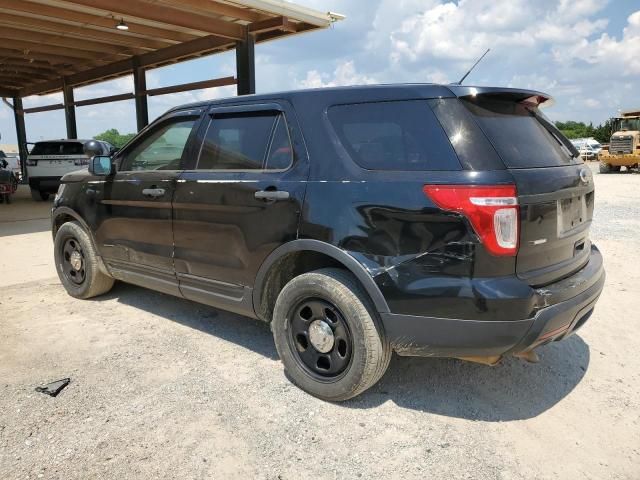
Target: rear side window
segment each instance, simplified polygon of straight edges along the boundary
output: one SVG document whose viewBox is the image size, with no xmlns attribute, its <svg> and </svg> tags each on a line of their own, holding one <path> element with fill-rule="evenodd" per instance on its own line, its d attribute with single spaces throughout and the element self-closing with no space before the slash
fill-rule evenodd
<svg viewBox="0 0 640 480">
<path fill-rule="evenodd" d="M 486 98 L 480 96 L 475 99 L 461 99 L 461 102 L 474 117 L 493 145 L 504 163 L 509 168 L 527 168 L 560 166 L 564 165 L 582 163 L 576 149 L 536 107 L 521 103 L 505 100 Z"/>
<path fill-rule="evenodd" d="M 233 115 L 227 114 L 213 117 L 207 129 L 196 169 L 221 170 L 252 170 L 273 169 L 285 169 L 291 164 L 292 154 L 291 146 L 284 117 L 280 112 L 265 111 Z"/>
<path fill-rule="evenodd" d="M 84 155 L 84 148 L 83 143 L 79 142 L 37 142 L 34 146 L 29 155 Z"/>
<path fill-rule="evenodd" d="M 429 104 L 445 131 L 463 167 L 470 170 L 503 170 L 504 166 L 492 145 L 478 126 L 470 114 L 457 98 L 429 99 Z"/>
<path fill-rule="evenodd" d="M 432 170 L 460 170 L 461 166 L 449 141 L 426 101 L 417 100 L 340 105 L 331 107 L 328 112 L 329 119 L 342 144 L 357 164 L 366 169 L 373 170 L 415 171 Z"/>
</svg>

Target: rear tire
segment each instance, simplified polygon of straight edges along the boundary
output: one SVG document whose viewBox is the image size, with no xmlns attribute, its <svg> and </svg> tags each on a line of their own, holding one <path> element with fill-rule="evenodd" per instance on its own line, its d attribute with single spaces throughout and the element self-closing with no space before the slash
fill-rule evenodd
<svg viewBox="0 0 640 480">
<path fill-rule="evenodd" d="M 377 315 L 368 297 L 356 279 L 348 272 L 338 269 L 328 268 L 300 275 L 289 282 L 279 294 L 273 314 L 272 327 L 276 348 L 291 381 L 301 389 L 319 398 L 329 401 L 341 401 L 353 398 L 372 386 L 383 376 L 389 364 L 392 351 Z M 326 330 L 318 336 L 318 330 L 313 331 L 312 324 L 318 324 Z M 329 337 L 329 342 L 321 343 Z"/>
<path fill-rule="evenodd" d="M 49 195 L 51 195 L 47 192 L 44 192 L 34 188 L 31 188 L 30 193 L 31 191 L 31 196 L 33 200 L 38 202 L 41 201 L 46 201 L 49 199 Z"/>
<path fill-rule="evenodd" d="M 599 167 L 599 172 L 602 173 L 610 173 L 611 171 L 611 165 L 603 162 L 600 162 Z"/>
<path fill-rule="evenodd" d="M 69 294 L 75 298 L 86 299 L 106 293 L 113 287 L 114 279 L 108 276 L 101 271 L 98 264 L 98 258 L 89 235 L 78 222 L 67 222 L 61 226 L 56 234 L 54 242 L 54 255 L 57 272 L 61 282 Z"/>
</svg>

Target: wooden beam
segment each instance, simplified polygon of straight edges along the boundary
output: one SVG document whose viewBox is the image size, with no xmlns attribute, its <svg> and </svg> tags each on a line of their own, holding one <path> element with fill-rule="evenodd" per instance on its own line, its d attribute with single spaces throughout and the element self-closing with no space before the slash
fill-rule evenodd
<svg viewBox="0 0 640 480">
<path fill-rule="evenodd" d="M 7 58 L 0 58 L 0 71 L 20 72 L 31 73 L 31 72 L 36 73 L 47 74 L 51 78 L 52 76 L 67 75 L 75 72 L 72 70 L 61 68 L 60 67 L 56 68 L 47 64 L 31 64 L 23 59 Z"/>
<path fill-rule="evenodd" d="M 73 74 L 67 77 L 67 84 L 75 86 L 81 85 L 106 78 L 131 74 L 133 67 L 133 62 L 132 57 L 128 59 L 122 60 L 105 65 L 97 67 Z"/>
<path fill-rule="evenodd" d="M 16 49 L 0 48 L 0 57 L 7 57 L 24 59 L 26 61 L 34 60 L 50 62 L 53 65 L 71 65 L 77 62 L 76 58 L 71 57 L 64 55 L 57 55 L 49 53 L 40 53 L 31 51 L 26 54 L 24 50 Z"/>
<path fill-rule="evenodd" d="M 46 33 L 50 32 L 61 34 L 66 37 L 78 37 L 107 42 L 111 44 L 120 44 L 138 48 L 153 50 L 165 47 L 171 45 L 171 43 L 127 35 L 121 32 L 115 33 L 98 30 L 85 26 L 77 26 L 53 22 L 43 19 L 24 16 L 0 13 L 0 25 L 10 26 L 14 28 Z"/>
<path fill-rule="evenodd" d="M 19 90 L 15 89 L 0 87 L 0 97 L 13 97 L 17 95 L 18 91 Z"/>
<path fill-rule="evenodd" d="M 195 40 L 156 51 L 147 53 L 139 56 L 141 65 L 145 67 L 152 67 L 170 61 L 175 61 L 187 57 L 191 57 L 200 54 L 212 52 L 220 49 L 226 46 L 234 45 L 234 42 L 214 36 L 207 36 Z"/>
<path fill-rule="evenodd" d="M 296 32 L 296 25 L 290 22 L 288 18 L 283 16 L 280 16 L 257 22 L 252 23 L 248 26 L 249 30 L 249 33 L 255 34 L 273 31 Z"/>
<path fill-rule="evenodd" d="M 115 19 L 86 13 L 24 0 L 0 0 L 0 8 L 12 11 L 14 14 L 19 12 L 33 14 L 46 17 L 52 22 L 60 21 L 62 19 L 86 25 L 115 29 L 117 22 Z M 192 40 L 198 37 L 193 35 L 173 30 L 149 26 L 133 21 L 126 21 L 129 26 L 129 31 L 124 33 L 131 35 L 141 35 L 150 38 L 178 42 L 182 42 Z"/>
<path fill-rule="evenodd" d="M 251 22 L 256 22 L 264 19 L 267 17 L 257 12 L 248 9 L 210 0 L 181 0 L 179 3 L 190 9 L 196 9 L 204 13 L 213 14 Z M 174 0 L 159 0 L 163 3 L 172 4 L 174 7 L 176 3 Z"/>
<path fill-rule="evenodd" d="M 20 89 L 33 82 L 23 81 L 13 78 L 8 78 L 0 76 L 0 87 L 5 88 L 11 88 Z"/>
<path fill-rule="evenodd" d="M 236 85 L 236 79 L 232 76 L 229 77 L 225 77 L 214 79 L 177 85 L 152 89 L 146 91 L 146 95 L 153 96 L 162 95 L 187 91 L 232 85 Z"/>
<path fill-rule="evenodd" d="M 20 40 L 8 40 L 2 38 L 2 34 L 0 29 L 0 45 L 7 48 L 18 50 L 25 52 L 25 56 L 28 56 L 28 53 L 33 52 L 40 54 L 52 54 L 60 57 L 64 56 L 72 60 L 68 63 L 75 63 L 79 59 L 86 59 L 93 60 L 102 58 L 105 56 L 97 52 L 92 52 L 65 47 L 55 46 L 44 43 L 33 42 Z"/>
<path fill-rule="evenodd" d="M 185 58 L 207 53 L 234 46 L 234 42 L 214 36 L 207 36 L 152 52 L 138 56 L 139 67 L 148 68 Z M 133 59 L 125 59 L 79 72 L 66 77 L 67 84 L 75 86 L 93 83 L 106 79 L 130 74 L 134 69 Z M 19 93 L 24 97 L 36 94 L 49 93 L 62 89 L 60 81 L 52 81 L 25 88 Z"/>
<path fill-rule="evenodd" d="M 124 94 L 120 94 L 107 96 L 84 100 L 74 102 L 74 106 L 78 107 L 85 106 L 107 103 L 135 99 L 135 95 L 132 93 L 128 93 Z"/>
<path fill-rule="evenodd" d="M 28 108 L 24 109 L 23 112 L 24 114 L 37 113 L 41 112 L 57 110 L 64 109 L 64 104 L 60 103 L 58 104 L 53 104 L 44 106 Z"/>
<path fill-rule="evenodd" d="M 73 87 L 66 85 L 63 78 L 63 95 L 67 136 L 68 139 L 77 139 L 77 127 L 75 111 L 74 98 L 74 94 Z"/>
<path fill-rule="evenodd" d="M 111 13 L 117 17 L 126 17 L 131 16 L 140 19 L 153 21 L 168 25 L 174 25 L 226 38 L 238 40 L 243 38 L 245 29 L 242 25 L 215 19 L 190 12 L 173 8 L 156 3 L 152 5 L 138 0 L 131 0 L 115 2 L 111 0 L 66 0 L 70 3 L 98 9 Z"/>
<path fill-rule="evenodd" d="M 53 46 L 58 46 L 91 52 L 115 54 L 116 55 L 131 55 L 139 53 L 144 53 L 144 50 L 137 48 L 127 48 L 107 43 L 84 39 L 80 41 L 76 39 L 57 34 L 51 34 L 33 31 L 26 31 L 21 29 L 8 27 L 4 27 L 0 29 L 0 38 L 13 40 L 35 42 Z"/>
<path fill-rule="evenodd" d="M 48 75 L 40 73 L 33 72 L 17 71 L 13 71 L 5 69 L 4 66 L 0 66 L 0 77 L 7 78 L 31 79 L 38 80 L 48 80 L 52 78 L 52 75 Z"/>
</svg>

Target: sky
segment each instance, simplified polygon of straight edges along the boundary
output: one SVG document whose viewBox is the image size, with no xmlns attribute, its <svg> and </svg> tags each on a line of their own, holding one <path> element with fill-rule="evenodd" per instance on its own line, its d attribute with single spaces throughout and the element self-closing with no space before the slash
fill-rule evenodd
<svg viewBox="0 0 640 480">
<path fill-rule="evenodd" d="M 256 88 L 258 93 L 325 86 L 378 83 L 417 82 L 449 83 L 457 81 L 488 47 L 491 51 L 466 80 L 465 84 L 531 88 L 551 94 L 556 102 L 544 112 L 553 120 L 575 120 L 599 124 L 622 109 L 640 108 L 640 0 L 296 0 L 300 4 L 320 10 L 345 14 L 347 18 L 328 29 L 256 45 Z M 226 53 L 147 71 L 147 86 L 151 88 L 235 75 L 235 53 Z M 134 132 L 136 128 L 133 100 L 76 108 L 79 138 L 89 138 L 110 128 L 116 128 L 122 133 Z M 148 98 L 150 120 L 174 106 L 189 102 L 235 95 L 235 86 L 230 86 Z M 63 110 L 26 115 L 28 141 L 66 137 Z M 122 78 L 76 89 L 75 100 L 133 92 L 132 77 Z M 16 143 L 15 128 L 11 109 L 0 103 L 0 143 Z M 62 102 L 61 94 L 24 99 L 24 108 Z"/>
</svg>

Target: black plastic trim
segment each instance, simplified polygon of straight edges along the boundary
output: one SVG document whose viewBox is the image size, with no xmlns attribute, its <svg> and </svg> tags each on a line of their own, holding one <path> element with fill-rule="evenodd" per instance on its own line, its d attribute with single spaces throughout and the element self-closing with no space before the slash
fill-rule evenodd
<svg viewBox="0 0 640 480">
<path fill-rule="evenodd" d="M 259 307 L 261 300 L 264 283 L 267 274 L 271 266 L 275 264 L 277 260 L 290 253 L 301 251 L 312 251 L 321 253 L 331 257 L 342 264 L 352 273 L 353 273 L 363 286 L 372 300 L 377 311 L 382 313 L 389 312 L 389 307 L 373 278 L 363 265 L 345 251 L 335 246 L 321 241 L 309 239 L 299 239 L 287 243 L 279 247 L 268 256 L 263 263 L 258 272 L 254 286 L 253 293 L 253 303 L 254 311 L 259 311 Z"/>
</svg>

